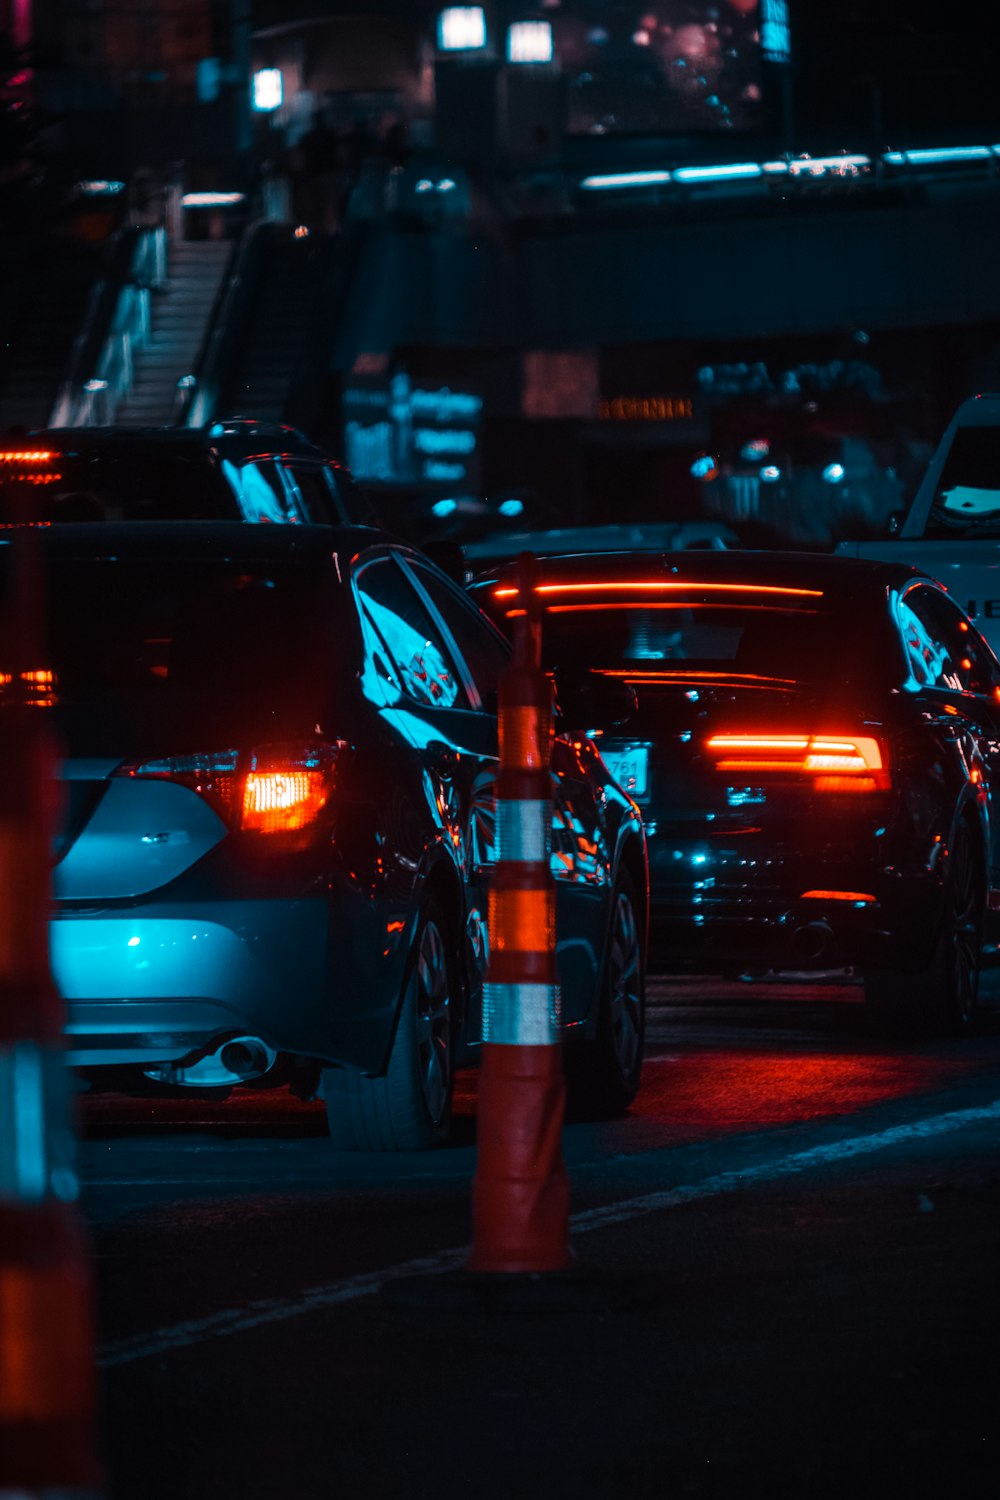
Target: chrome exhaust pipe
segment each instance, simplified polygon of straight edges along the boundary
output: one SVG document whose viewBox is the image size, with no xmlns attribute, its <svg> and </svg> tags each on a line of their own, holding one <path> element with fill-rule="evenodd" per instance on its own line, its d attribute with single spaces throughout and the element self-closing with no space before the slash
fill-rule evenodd
<svg viewBox="0 0 1000 1500">
<path fill-rule="evenodd" d="M 258 1077 L 270 1070 L 276 1059 L 276 1052 L 259 1038 L 251 1036 L 240 1036 L 229 1040 L 221 1047 L 218 1056 L 222 1067 L 241 1080 Z"/>
<path fill-rule="evenodd" d="M 180 1087 L 219 1088 L 231 1087 L 264 1075 L 273 1067 L 277 1059 L 277 1051 L 258 1037 L 243 1035 L 228 1039 L 212 1051 L 189 1064 L 163 1064 L 158 1067 L 144 1070 L 146 1076 L 158 1082 Z"/>
</svg>

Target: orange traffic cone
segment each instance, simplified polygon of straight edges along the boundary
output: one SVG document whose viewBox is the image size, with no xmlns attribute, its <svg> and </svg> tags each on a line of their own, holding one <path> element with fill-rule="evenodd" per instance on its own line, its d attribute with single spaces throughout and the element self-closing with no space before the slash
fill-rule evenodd
<svg viewBox="0 0 1000 1500">
<path fill-rule="evenodd" d="M 490 955 L 484 994 L 484 1029 L 477 1112 L 477 1167 L 473 1193 L 473 1244 L 468 1266 L 471 1271 L 515 1273 L 565 1270 L 573 1263 L 568 1243 L 569 1187 L 561 1146 L 566 1094 L 561 1059 L 560 1002 L 555 953 L 555 890 L 550 868 L 552 810 L 550 768 L 553 728 L 551 688 L 540 662 L 541 616 L 536 588 L 538 562 L 527 555 L 521 558 L 519 577 L 522 613 L 515 616 L 515 654 L 500 683 L 500 758 L 497 789 L 497 863 L 490 891 L 488 916 Z"/>
</svg>

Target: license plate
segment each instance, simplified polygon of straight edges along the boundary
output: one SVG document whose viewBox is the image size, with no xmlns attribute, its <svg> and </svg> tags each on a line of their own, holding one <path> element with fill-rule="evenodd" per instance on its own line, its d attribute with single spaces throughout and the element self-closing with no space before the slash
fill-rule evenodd
<svg viewBox="0 0 1000 1500">
<path fill-rule="evenodd" d="M 634 746 L 625 749 L 607 750 L 602 752 L 606 764 L 616 782 L 632 797 L 637 800 L 643 800 L 648 794 L 648 746 Z"/>
</svg>

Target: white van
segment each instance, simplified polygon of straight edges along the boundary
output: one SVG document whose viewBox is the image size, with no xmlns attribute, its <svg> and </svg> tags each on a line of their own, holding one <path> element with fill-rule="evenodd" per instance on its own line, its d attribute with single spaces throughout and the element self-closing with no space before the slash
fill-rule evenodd
<svg viewBox="0 0 1000 1500">
<path fill-rule="evenodd" d="M 1000 393 L 970 397 L 959 406 L 934 452 L 911 506 L 892 538 L 838 544 L 838 554 L 906 562 L 930 572 L 945 585 L 956 602 L 968 615 L 1000 656 Z"/>
</svg>

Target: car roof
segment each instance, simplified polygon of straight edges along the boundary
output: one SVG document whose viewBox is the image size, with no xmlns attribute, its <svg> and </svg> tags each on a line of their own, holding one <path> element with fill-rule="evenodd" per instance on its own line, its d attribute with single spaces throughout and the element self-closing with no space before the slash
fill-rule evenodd
<svg viewBox="0 0 1000 1500">
<path fill-rule="evenodd" d="M 240 557 L 249 560 L 276 560 L 332 557 L 334 553 L 350 557 L 373 546 L 386 547 L 386 534 L 375 528 L 356 526 L 276 524 L 249 525 L 239 520 L 209 521 L 174 520 L 117 522 L 95 526 L 91 523 L 64 523 L 31 529 L 42 538 L 45 552 L 53 556 L 95 561 L 125 556 L 131 558 L 162 558 L 167 561 Z M 12 539 L 12 531 L 0 537 L 0 547 Z M 394 550 L 409 550 L 394 544 Z"/>
<path fill-rule="evenodd" d="M 97 426 L 35 429 L 0 433 L 0 451 L 16 450 L 42 443 L 60 452 L 113 452 L 148 451 L 151 446 L 168 447 L 175 450 L 206 451 L 216 447 L 245 449 L 249 451 L 297 449 L 300 453 L 337 461 L 333 455 L 292 425 L 238 418 L 216 421 L 201 427 L 141 426 Z"/>
<path fill-rule="evenodd" d="M 926 573 L 907 564 L 813 553 L 741 549 L 734 551 L 692 549 L 671 553 L 652 553 L 645 551 L 625 551 L 601 553 L 578 553 L 543 557 L 538 560 L 542 578 L 552 581 L 621 580 L 667 572 L 689 581 L 765 582 L 777 585 L 816 587 L 831 595 L 848 596 L 860 589 L 899 586 L 914 578 L 931 578 Z M 469 584 L 472 589 L 486 588 L 490 582 L 517 577 L 517 561 L 511 561 L 478 576 Z"/>
</svg>

